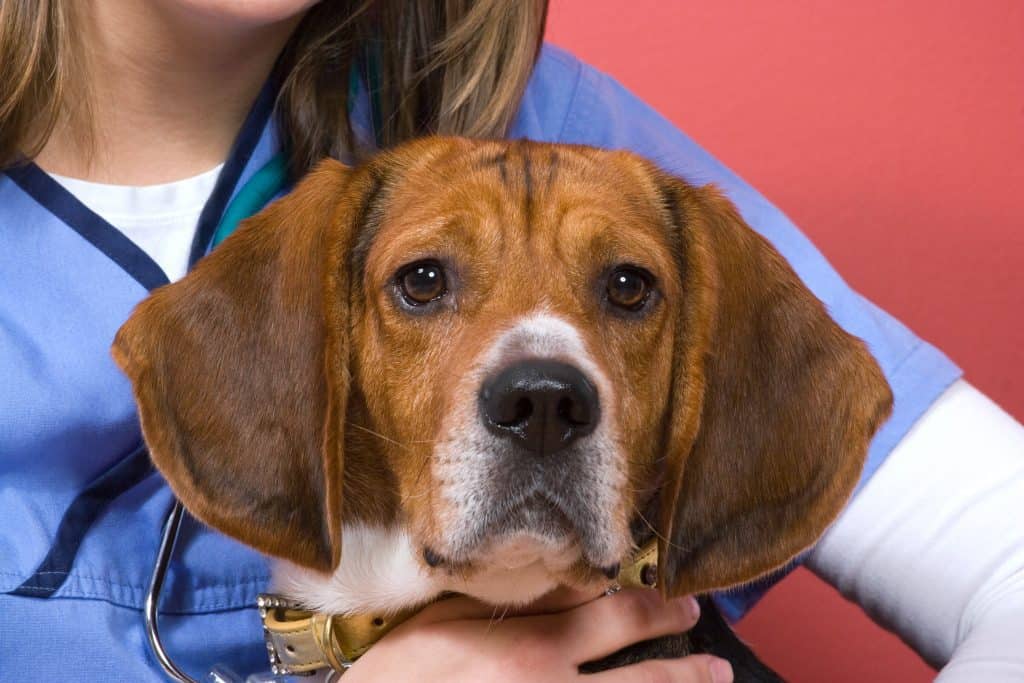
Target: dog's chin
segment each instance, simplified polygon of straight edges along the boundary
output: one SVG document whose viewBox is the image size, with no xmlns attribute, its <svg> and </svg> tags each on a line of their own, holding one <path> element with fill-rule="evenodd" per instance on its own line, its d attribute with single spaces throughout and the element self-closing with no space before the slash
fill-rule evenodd
<svg viewBox="0 0 1024 683">
<path fill-rule="evenodd" d="M 430 556 L 440 564 L 453 568 L 477 569 L 481 567 L 496 570 L 506 569 L 517 570 L 538 563 L 551 572 L 560 574 L 576 562 L 592 565 L 597 571 L 604 571 L 619 562 L 623 554 L 629 550 L 629 544 L 617 542 L 628 535 L 626 529 L 615 530 L 595 519 L 595 515 L 584 506 L 555 492 L 536 490 L 523 495 L 508 498 L 480 511 L 476 519 L 468 519 L 457 526 L 459 530 L 434 547 L 428 546 Z"/>
<path fill-rule="evenodd" d="M 576 539 L 568 534 L 558 537 L 523 531 L 508 534 L 485 545 L 475 556 L 480 559 L 472 563 L 457 591 L 486 603 L 498 606 L 521 606 L 531 603 L 557 587 L 565 585 L 581 588 L 600 582 L 609 582 L 598 569 L 580 571 L 586 565 Z"/>
<path fill-rule="evenodd" d="M 514 505 L 502 504 L 483 516 L 491 521 L 485 526 L 477 526 L 469 535 L 474 541 L 443 545 L 425 552 L 434 571 L 447 573 L 453 590 L 496 606 L 520 606 L 531 602 L 561 585 L 585 590 L 608 585 L 616 576 L 620 562 L 631 547 L 626 532 L 616 534 L 609 529 L 598 528 L 586 511 L 549 492 L 536 492 L 521 499 Z"/>
</svg>

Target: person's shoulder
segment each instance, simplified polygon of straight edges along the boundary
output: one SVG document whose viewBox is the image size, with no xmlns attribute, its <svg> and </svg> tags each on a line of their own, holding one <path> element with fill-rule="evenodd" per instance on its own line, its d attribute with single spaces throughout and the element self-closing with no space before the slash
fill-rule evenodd
<svg viewBox="0 0 1024 683">
<path fill-rule="evenodd" d="M 685 139 L 673 125 L 613 77 L 580 59 L 565 49 L 546 43 L 542 48 L 524 96 L 519 114 L 512 132 L 512 137 L 528 137 L 547 141 L 583 144 L 608 148 L 628 148 L 650 157 L 663 150 L 666 142 L 681 144 Z"/>
<path fill-rule="evenodd" d="M 510 138 L 522 137 L 553 142 L 560 141 L 564 125 L 575 105 L 578 89 L 586 67 L 581 61 L 567 51 L 549 44 L 543 44 L 521 101 L 517 117 L 510 132 Z"/>
<path fill-rule="evenodd" d="M 546 43 L 542 47 L 524 95 L 517 125 L 518 135 L 550 141 L 597 144 L 602 140 L 595 133 L 602 128 L 602 124 L 621 104 L 622 95 L 630 95 L 614 79 L 563 48 Z M 578 137 L 576 128 L 583 119 L 588 122 L 586 129 L 592 140 L 566 139 Z"/>
</svg>

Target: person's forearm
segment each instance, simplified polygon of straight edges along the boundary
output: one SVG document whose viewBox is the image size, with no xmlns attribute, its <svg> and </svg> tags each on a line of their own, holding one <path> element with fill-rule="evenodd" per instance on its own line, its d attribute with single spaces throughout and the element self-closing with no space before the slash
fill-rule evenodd
<svg viewBox="0 0 1024 683">
<path fill-rule="evenodd" d="M 964 381 L 954 384 L 910 431 L 809 556 L 807 564 L 816 573 L 864 608 L 878 623 L 896 632 L 930 663 L 943 669 L 939 679 L 944 683 L 990 680 L 1024 680 L 1024 427 Z"/>
<path fill-rule="evenodd" d="M 966 636 L 957 646 L 950 661 L 942 670 L 937 679 L 938 683 L 975 683 L 981 681 L 1024 681 L 1024 587 L 1021 583 L 1022 575 L 1018 575 L 1015 585 L 1006 585 L 1008 595 L 1001 597 L 998 592 L 993 592 L 991 604 L 979 606 L 978 613 L 968 618 L 964 629 Z"/>
</svg>

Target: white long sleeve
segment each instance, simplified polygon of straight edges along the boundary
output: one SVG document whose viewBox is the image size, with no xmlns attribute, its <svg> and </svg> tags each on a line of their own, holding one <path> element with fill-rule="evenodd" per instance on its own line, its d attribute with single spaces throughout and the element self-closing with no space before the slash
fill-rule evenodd
<svg viewBox="0 0 1024 683">
<path fill-rule="evenodd" d="M 897 633 L 929 663 L 942 668 L 938 680 L 944 683 L 969 683 L 1024 680 L 1024 427 L 966 382 L 960 381 L 946 391 L 906 436 L 855 498 L 807 559 L 809 568 L 858 604 L 880 625 Z"/>
</svg>

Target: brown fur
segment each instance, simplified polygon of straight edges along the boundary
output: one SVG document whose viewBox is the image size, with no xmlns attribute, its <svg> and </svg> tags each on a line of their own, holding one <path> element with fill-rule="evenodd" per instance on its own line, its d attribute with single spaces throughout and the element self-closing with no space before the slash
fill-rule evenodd
<svg viewBox="0 0 1024 683">
<path fill-rule="evenodd" d="M 661 538 L 661 589 L 670 596 L 741 584 L 780 566 L 811 544 L 838 513 L 857 481 L 869 440 L 889 411 L 892 396 L 879 369 L 861 342 L 840 329 L 773 248 L 747 226 L 720 193 L 672 178 L 631 154 L 568 146 L 429 138 L 382 154 L 355 170 L 326 160 L 289 195 L 248 221 L 185 279 L 158 291 L 138 308 L 114 341 L 115 358 L 133 380 L 145 435 L 155 462 L 187 507 L 203 521 L 265 552 L 326 572 L 340 557 L 341 519 L 405 524 L 418 542 L 429 545 L 443 533 L 445 511 L 429 466 L 434 443 L 445 437 L 446 418 L 472 400 L 476 389 L 464 381 L 471 365 L 510 322 L 542 306 L 580 329 L 588 349 L 617 392 L 610 410 L 629 476 L 617 513 L 631 521 L 653 504 L 660 517 L 647 520 Z M 435 259 L 447 268 L 451 296 L 428 314 L 411 314 L 397 306 L 393 284 L 400 267 L 423 258 Z M 624 263 L 643 267 L 655 276 L 655 300 L 644 315 L 623 315 L 602 302 L 603 284 L 611 267 Z"/>
</svg>

